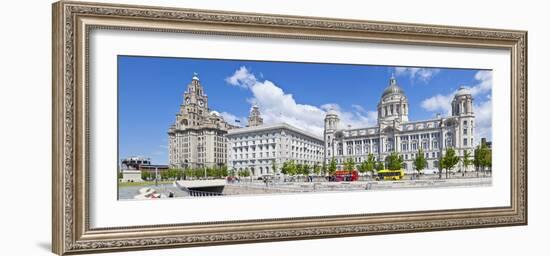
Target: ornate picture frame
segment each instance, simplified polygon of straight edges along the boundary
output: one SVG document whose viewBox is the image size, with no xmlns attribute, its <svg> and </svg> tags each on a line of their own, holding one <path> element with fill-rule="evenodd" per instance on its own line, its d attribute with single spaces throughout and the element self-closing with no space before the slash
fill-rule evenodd
<svg viewBox="0 0 550 256">
<path fill-rule="evenodd" d="M 520 31 L 352 20 L 199 10 L 62 1 L 53 4 L 53 89 L 52 194 L 53 208 L 52 245 L 54 252 L 60 255 L 93 252 L 244 243 L 414 232 L 522 225 L 527 225 L 527 31 Z M 190 33 L 254 37 L 378 43 L 406 45 L 438 46 L 509 50 L 511 54 L 510 78 L 511 92 L 510 154 L 508 159 L 501 159 L 510 163 L 510 206 L 481 208 L 423 211 L 411 211 L 387 213 L 314 216 L 252 220 L 239 220 L 185 224 L 151 225 L 105 228 L 90 228 L 90 160 L 89 73 L 89 32 L 97 29 L 105 29 L 158 32 L 160 37 L 164 33 Z"/>
</svg>

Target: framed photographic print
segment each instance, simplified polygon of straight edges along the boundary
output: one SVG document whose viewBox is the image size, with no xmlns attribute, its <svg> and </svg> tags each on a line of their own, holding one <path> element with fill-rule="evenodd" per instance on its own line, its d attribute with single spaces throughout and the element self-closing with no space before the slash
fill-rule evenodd
<svg viewBox="0 0 550 256">
<path fill-rule="evenodd" d="M 206 245 L 490 227 L 527 224 L 527 32 L 520 31 L 259 14 L 61 1 L 53 5 L 53 252 L 61 254 Z"/>
</svg>

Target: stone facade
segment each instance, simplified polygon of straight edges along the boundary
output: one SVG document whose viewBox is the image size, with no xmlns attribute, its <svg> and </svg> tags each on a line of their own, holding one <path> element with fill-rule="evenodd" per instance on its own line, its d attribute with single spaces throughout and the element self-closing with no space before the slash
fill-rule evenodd
<svg viewBox="0 0 550 256">
<path fill-rule="evenodd" d="M 258 126 L 263 124 L 263 119 L 260 115 L 260 113 L 259 109 L 257 105 L 255 105 L 251 108 L 250 113 L 250 114 L 248 118 L 248 122 L 247 126 L 249 127 Z"/>
<path fill-rule="evenodd" d="M 280 172 L 282 166 L 285 161 L 294 160 L 296 164 L 307 164 L 311 166 L 317 164 L 321 165 L 323 161 L 324 152 L 323 142 L 322 138 L 301 130 L 286 123 L 262 125 L 229 130 L 227 135 L 228 141 L 228 167 L 236 171 L 249 170 L 252 176 L 260 176 L 266 174 L 276 174 Z"/>
<path fill-rule="evenodd" d="M 225 135 L 228 130 L 236 127 L 228 123 L 222 118 L 218 112 L 210 110 L 208 106 L 208 97 L 204 91 L 197 74 L 195 73 L 184 94 L 183 99 L 179 112 L 174 123 L 168 130 L 169 142 L 169 166 L 177 168 L 191 168 L 221 166 L 226 164 L 227 160 L 227 143 Z"/>
<path fill-rule="evenodd" d="M 393 76 L 384 91 L 378 104 L 378 124 L 372 127 L 342 129 L 338 126 L 340 122 L 338 115 L 333 111 L 329 111 L 325 117 L 324 139 L 325 143 L 325 163 L 329 163 L 334 157 L 339 169 L 343 169 L 343 163 L 350 157 L 358 164 L 366 160 L 369 153 L 373 154 L 377 161 L 384 161 L 389 154 L 396 152 L 404 158 L 404 169 L 408 172 L 413 172 L 413 161 L 420 148 L 424 152 L 428 165 L 426 169 L 431 170 L 438 169 L 440 156 L 444 154 L 446 148 L 454 148 L 457 154 L 461 156 L 468 150 L 473 155 L 474 147 L 475 117 L 473 109 L 473 98 L 467 89 L 462 87 L 458 90 L 452 102 L 451 116 L 445 117 L 438 116 L 434 119 L 418 121 L 408 121 L 408 114 L 409 107 L 407 98 L 404 92 L 398 85 L 396 80 Z"/>
</svg>

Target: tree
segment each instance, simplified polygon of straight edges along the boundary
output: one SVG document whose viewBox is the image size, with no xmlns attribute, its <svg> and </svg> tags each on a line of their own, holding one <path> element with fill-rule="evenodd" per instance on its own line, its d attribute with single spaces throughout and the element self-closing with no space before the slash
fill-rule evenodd
<svg viewBox="0 0 550 256">
<path fill-rule="evenodd" d="M 272 169 L 273 173 L 277 173 L 277 166 L 275 160 L 273 160 L 272 163 Z"/>
<path fill-rule="evenodd" d="M 344 170 L 351 171 L 355 170 L 355 160 L 354 162 L 353 158 L 348 158 L 344 163 Z"/>
<path fill-rule="evenodd" d="M 448 178 L 448 173 L 450 169 L 455 168 L 453 167 L 457 165 L 460 160 L 458 156 L 456 156 L 456 153 L 454 149 L 452 148 L 447 148 L 445 155 L 442 160 L 442 166 L 445 170 L 446 172 L 446 178 Z"/>
<path fill-rule="evenodd" d="M 248 177 L 250 176 L 250 172 L 248 168 L 246 168 L 243 170 L 238 172 L 240 178 L 241 177 Z"/>
<path fill-rule="evenodd" d="M 229 176 L 229 174 L 228 167 L 225 165 L 221 165 L 219 169 L 219 173 L 218 173 L 220 178 L 222 178 L 228 176 Z"/>
<path fill-rule="evenodd" d="M 366 160 L 363 161 L 363 163 L 362 161 L 358 167 L 358 171 L 363 174 L 367 172 L 368 170 L 367 171 L 367 166 L 368 164 Z"/>
<path fill-rule="evenodd" d="M 375 169 L 378 171 L 383 170 L 385 167 L 383 162 L 379 161 L 375 164 Z"/>
<path fill-rule="evenodd" d="M 300 173 L 304 175 L 305 176 L 309 176 L 309 175 L 311 171 L 311 167 L 307 164 L 304 164 L 303 163 L 302 168 Z"/>
<path fill-rule="evenodd" d="M 418 174 L 420 174 L 420 171 L 426 168 L 427 164 L 427 161 L 423 152 L 422 149 L 419 149 L 415 158 L 413 162 L 414 167 Z"/>
<path fill-rule="evenodd" d="M 367 157 L 366 164 L 366 169 L 368 173 L 369 171 L 372 176 L 375 169 L 376 165 L 376 161 L 375 156 L 371 153 L 369 153 Z"/>
<path fill-rule="evenodd" d="M 320 166 L 318 163 L 315 163 L 313 167 L 313 171 L 316 175 L 320 175 L 322 170 L 321 164 Z"/>
<path fill-rule="evenodd" d="M 480 168 L 484 173 L 486 169 L 488 167 L 490 168 L 492 165 L 492 153 L 491 151 L 486 144 L 481 144 L 475 149 L 474 154 L 474 158 L 473 163 L 476 168 L 479 172 Z"/>
<path fill-rule="evenodd" d="M 117 173 L 117 175 L 118 179 L 122 179 L 123 177 L 122 171 L 119 170 Z"/>
<path fill-rule="evenodd" d="M 206 176 L 209 177 L 214 177 L 218 176 L 218 170 L 216 168 L 212 168 L 208 167 L 207 169 L 206 167 Z"/>
<path fill-rule="evenodd" d="M 439 154 L 438 159 L 438 171 L 439 179 L 443 178 L 442 177 L 443 163 L 442 159 L 443 161 L 443 159 L 440 153 L 437 154 Z"/>
<path fill-rule="evenodd" d="M 176 180 L 181 178 L 183 175 L 183 170 L 179 169 L 168 169 L 161 174 L 161 178 L 164 179 L 172 179 Z"/>
<path fill-rule="evenodd" d="M 473 160 L 471 158 L 471 152 L 467 150 L 464 150 L 463 157 L 461 160 L 462 164 L 462 165 L 464 168 L 462 175 L 465 176 L 465 173 L 469 166 L 471 166 L 473 164 Z"/>
<path fill-rule="evenodd" d="M 484 161 L 486 169 L 487 170 L 490 172 L 492 172 L 492 151 L 489 147 L 486 148 L 487 152 L 485 156 Z"/>
<path fill-rule="evenodd" d="M 297 172 L 296 166 L 293 160 L 289 160 L 291 161 L 285 161 L 283 164 L 283 166 L 281 171 L 283 174 L 292 176 L 296 174 Z"/>
<path fill-rule="evenodd" d="M 295 170 L 294 174 L 296 175 L 300 175 L 304 173 L 304 166 L 301 164 L 296 164 Z"/>
<path fill-rule="evenodd" d="M 389 170 L 398 170 L 402 169 L 403 160 L 401 155 L 400 157 L 396 152 L 392 152 L 386 159 L 386 165 Z"/>
<path fill-rule="evenodd" d="M 335 158 L 333 157 L 330 162 L 329 164 L 328 171 L 330 175 L 334 175 L 336 171 L 337 167 Z"/>
<path fill-rule="evenodd" d="M 147 171 L 141 171 L 141 179 L 145 181 L 152 177 L 151 173 Z"/>
</svg>

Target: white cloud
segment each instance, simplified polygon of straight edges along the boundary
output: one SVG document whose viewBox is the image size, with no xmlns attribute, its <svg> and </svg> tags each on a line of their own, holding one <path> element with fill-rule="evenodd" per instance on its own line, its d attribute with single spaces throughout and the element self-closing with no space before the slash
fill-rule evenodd
<svg viewBox="0 0 550 256">
<path fill-rule="evenodd" d="M 481 97 L 475 98 L 492 90 L 492 71 L 478 71 L 475 75 L 475 79 L 477 80 L 477 84 L 470 86 L 465 86 L 470 92 L 474 98 L 474 112 L 476 115 L 476 141 L 479 141 L 480 138 L 485 137 L 490 140 L 492 136 L 492 102 L 490 96 L 486 99 L 482 99 Z M 456 90 L 451 93 L 446 95 L 438 94 L 426 99 L 421 102 L 421 107 L 428 111 L 437 112 L 448 115 L 451 115 L 451 104 L 456 92 Z"/>
<path fill-rule="evenodd" d="M 251 73 L 249 71 L 245 66 L 241 66 L 232 76 L 225 79 L 226 82 L 232 85 L 241 87 L 246 88 L 253 86 L 256 82 L 257 80 L 255 76 Z"/>
<path fill-rule="evenodd" d="M 226 122 L 232 125 L 238 126 L 242 126 L 246 125 L 246 121 L 248 120 L 244 117 L 238 117 L 230 113 L 226 112 L 221 112 L 220 115 L 224 120 Z M 237 120 L 239 121 L 241 122 L 237 122 Z"/>
<path fill-rule="evenodd" d="M 279 123 L 284 122 L 292 125 L 320 136 L 322 136 L 324 128 L 324 118 L 327 111 L 331 109 L 338 113 L 343 126 L 362 127 L 375 124 L 377 115 L 375 111 L 367 111 L 357 105 L 360 108 L 354 107 L 354 111 L 343 111 L 338 104 L 330 103 L 319 106 L 297 103 L 292 94 L 287 93 L 271 81 L 267 80 L 260 81 L 244 66 L 236 70 L 234 74 L 226 79 L 226 82 L 232 85 L 247 88 L 252 92 L 253 97 L 247 101 L 251 104 L 257 104 L 260 109 L 264 123 Z"/>
<path fill-rule="evenodd" d="M 455 90 L 449 94 L 445 95 L 439 94 L 426 99 L 421 102 L 421 106 L 425 109 L 432 112 L 440 112 L 449 115 L 451 112 L 451 103 L 457 91 Z M 490 91 L 492 87 L 492 76 L 491 71 L 478 71 L 475 75 L 475 79 L 479 82 L 472 86 L 463 86 L 468 89 L 474 98 L 479 95 Z"/>
<path fill-rule="evenodd" d="M 403 67 L 396 67 L 395 70 L 395 74 L 398 76 L 409 76 L 410 80 L 418 79 L 423 82 L 428 82 L 434 76 L 440 72 L 440 69 L 434 68 L 423 68 Z"/>
<path fill-rule="evenodd" d="M 483 138 L 487 138 L 488 140 L 492 140 L 492 100 L 491 99 L 474 105 L 474 110 L 476 117 L 476 126 L 475 141 L 479 141 Z"/>
</svg>

